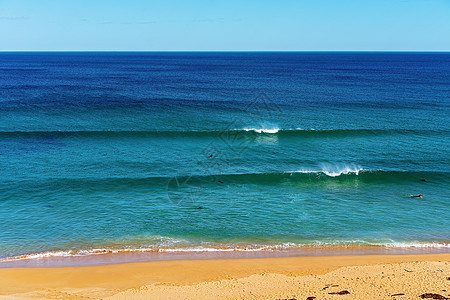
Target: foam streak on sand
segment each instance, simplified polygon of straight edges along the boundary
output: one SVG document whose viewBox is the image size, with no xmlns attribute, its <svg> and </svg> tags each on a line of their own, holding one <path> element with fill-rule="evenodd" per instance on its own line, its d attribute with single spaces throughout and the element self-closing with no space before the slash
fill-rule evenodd
<svg viewBox="0 0 450 300">
<path fill-rule="evenodd" d="M 393 295 L 404 294 L 402 299 L 418 299 L 420 295 L 431 293 L 449 297 L 450 254 L 430 254 L 426 255 L 374 255 L 243 259 L 187 260 L 148 262 L 86 267 L 0 269 L 0 296 L 20 298 L 47 298 L 82 299 L 89 297 L 115 299 L 290 299 L 305 299 L 310 296 L 319 299 L 335 299 L 336 293 L 346 294 L 345 299 L 393 299 Z"/>
</svg>

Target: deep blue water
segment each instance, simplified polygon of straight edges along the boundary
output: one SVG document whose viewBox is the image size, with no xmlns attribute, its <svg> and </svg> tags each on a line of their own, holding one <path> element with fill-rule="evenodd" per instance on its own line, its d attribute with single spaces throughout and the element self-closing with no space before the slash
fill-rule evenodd
<svg viewBox="0 0 450 300">
<path fill-rule="evenodd" d="M 448 247 L 450 240 L 449 196 L 450 180 L 450 53 L 0 53 L 0 257 L 55 251 L 109 249 L 257 248 L 268 245 L 284 248 L 326 244 Z M 423 193 L 423 198 L 409 197 Z"/>
</svg>

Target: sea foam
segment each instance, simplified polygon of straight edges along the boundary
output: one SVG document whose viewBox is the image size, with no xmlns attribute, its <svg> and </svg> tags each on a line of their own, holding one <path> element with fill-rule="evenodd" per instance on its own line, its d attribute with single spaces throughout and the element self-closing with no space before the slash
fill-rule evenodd
<svg viewBox="0 0 450 300">
<path fill-rule="evenodd" d="M 280 129 L 278 128 L 244 128 L 243 130 L 248 132 L 252 131 L 258 133 L 266 133 L 271 134 L 278 133 Z"/>
<path fill-rule="evenodd" d="M 424 248 L 434 249 L 438 248 L 445 249 L 450 249 L 450 243 L 424 242 L 405 242 L 387 241 L 379 242 L 373 241 L 355 240 L 341 241 L 330 242 L 332 241 L 316 241 L 308 243 L 295 243 L 287 242 L 278 244 L 256 245 L 242 245 L 238 246 L 228 245 L 189 246 L 183 247 L 161 247 L 123 248 L 119 249 L 105 248 L 91 249 L 69 250 L 51 251 L 8 257 L 0 259 L 0 263 L 4 262 L 22 260 L 31 260 L 55 257 L 75 257 L 106 254 L 143 253 L 196 253 L 219 252 L 257 252 L 261 251 L 265 252 L 284 251 L 299 249 L 306 249 L 311 248 L 318 249 L 322 248 L 325 250 L 330 247 L 338 247 L 342 248 L 355 247 L 383 247 L 389 249 L 401 248 L 405 249 Z"/>
<path fill-rule="evenodd" d="M 354 174 L 358 176 L 359 172 L 366 170 L 365 169 L 359 166 L 355 165 L 337 165 L 323 164 L 317 169 L 302 169 L 292 172 L 293 173 L 312 173 L 321 174 L 321 173 L 331 177 L 336 177 L 341 175 Z"/>
</svg>

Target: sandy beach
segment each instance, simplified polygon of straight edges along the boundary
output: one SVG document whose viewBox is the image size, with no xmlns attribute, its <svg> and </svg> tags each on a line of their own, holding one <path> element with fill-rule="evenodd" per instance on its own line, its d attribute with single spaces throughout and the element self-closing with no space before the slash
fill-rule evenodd
<svg viewBox="0 0 450 300">
<path fill-rule="evenodd" d="M 83 299 L 251 299 L 421 299 L 420 296 L 442 299 L 450 297 L 450 254 L 399 255 L 357 255 L 239 259 L 217 259 L 157 261 L 82 267 L 38 268 L 0 268 L 0 295 L 5 298 Z"/>
</svg>

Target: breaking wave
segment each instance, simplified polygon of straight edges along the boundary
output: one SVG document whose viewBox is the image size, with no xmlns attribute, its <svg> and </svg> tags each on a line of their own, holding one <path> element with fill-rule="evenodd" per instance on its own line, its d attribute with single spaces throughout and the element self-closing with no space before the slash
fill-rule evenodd
<svg viewBox="0 0 450 300">
<path fill-rule="evenodd" d="M 277 127 L 257 128 L 250 127 L 242 129 L 206 130 L 111 130 L 65 130 L 17 131 L 0 131 L 0 137 L 9 138 L 52 138 L 75 137 L 87 137 L 91 138 L 100 137 L 140 137 L 163 136 L 183 136 L 206 137 L 211 136 L 215 137 L 229 134 L 246 136 L 250 137 L 256 134 L 268 134 L 277 135 L 281 137 L 334 137 L 369 136 L 392 135 L 413 135 L 448 134 L 449 130 L 416 130 L 394 129 L 303 129 L 299 128 L 289 129 L 281 129 Z"/>
<path fill-rule="evenodd" d="M 288 251 L 305 249 L 321 249 L 325 250 L 329 249 L 340 248 L 344 249 L 349 248 L 362 247 L 372 247 L 392 249 L 450 249 L 450 243 L 426 242 L 420 242 L 416 241 L 408 242 L 382 241 L 373 241 L 355 240 L 353 241 L 337 241 L 333 242 L 327 241 L 313 241 L 309 243 L 298 243 L 288 242 L 277 244 L 262 244 L 234 245 L 205 243 L 208 245 L 189 245 L 178 247 L 165 247 L 158 245 L 134 248 L 110 248 L 80 249 L 72 249 L 26 254 L 2 258 L 0 262 L 5 262 L 23 260 L 29 260 L 56 257 L 75 257 L 108 254 L 145 253 L 191 253 L 226 252 L 267 252 Z"/>
</svg>

